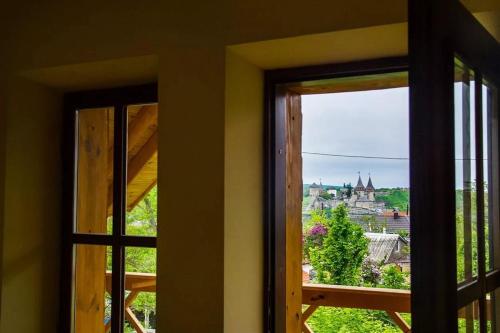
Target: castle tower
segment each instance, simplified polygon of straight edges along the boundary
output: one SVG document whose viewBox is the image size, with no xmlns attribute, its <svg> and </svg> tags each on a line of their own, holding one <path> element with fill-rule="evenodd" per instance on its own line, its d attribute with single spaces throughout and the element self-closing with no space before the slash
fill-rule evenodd
<svg viewBox="0 0 500 333">
<path fill-rule="evenodd" d="M 359 171 L 358 174 L 358 181 L 356 186 L 354 189 L 354 191 L 358 198 L 362 198 L 365 194 L 366 189 L 365 188 L 362 182 Z"/>
<path fill-rule="evenodd" d="M 366 190 L 368 198 L 371 201 L 375 201 L 375 189 L 372 183 L 371 176 L 370 174 L 369 177 L 368 183 L 366 187 Z"/>
</svg>

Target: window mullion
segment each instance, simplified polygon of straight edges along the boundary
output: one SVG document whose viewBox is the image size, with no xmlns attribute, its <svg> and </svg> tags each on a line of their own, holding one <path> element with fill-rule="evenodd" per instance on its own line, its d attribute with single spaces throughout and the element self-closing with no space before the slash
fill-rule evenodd
<svg viewBox="0 0 500 333">
<path fill-rule="evenodd" d="M 124 286 L 125 270 L 124 266 L 125 254 L 124 248 L 122 242 L 122 238 L 125 232 L 125 218 L 126 196 L 127 174 L 126 170 L 127 166 L 127 108 L 123 105 L 115 105 L 114 134 L 114 160 L 113 167 L 114 171 L 113 194 L 113 224 L 112 285 L 112 312 L 111 319 L 112 323 L 111 327 L 113 333 L 122 333 L 124 322 Z"/>
<path fill-rule="evenodd" d="M 486 305 L 485 301 L 486 289 L 485 251 L 485 220 L 484 189 L 483 134 L 483 121 L 482 98 L 482 75 L 476 71 L 475 76 L 475 104 L 475 118 L 476 166 L 476 206 L 477 215 L 478 269 L 478 278 L 481 291 L 481 296 L 479 300 L 480 318 L 480 333 L 486 332 Z"/>
</svg>

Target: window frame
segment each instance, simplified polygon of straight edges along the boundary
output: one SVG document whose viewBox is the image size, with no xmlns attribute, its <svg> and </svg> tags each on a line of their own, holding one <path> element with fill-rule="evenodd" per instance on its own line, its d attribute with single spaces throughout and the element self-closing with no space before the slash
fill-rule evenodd
<svg viewBox="0 0 500 333">
<path fill-rule="evenodd" d="M 127 107 L 130 105 L 158 103 L 157 82 L 143 85 L 69 93 L 64 96 L 64 107 L 63 122 L 64 128 L 62 153 L 63 151 L 62 231 L 61 294 L 59 332 L 74 332 L 74 266 L 75 262 L 74 257 L 76 244 L 112 246 L 112 289 L 111 328 L 112 332 L 122 333 L 124 328 L 125 270 L 125 247 L 157 248 L 157 236 L 138 236 L 126 235 L 125 225 L 126 219 L 127 163 Z M 113 229 L 112 234 L 91 234 L 77 233 L 75 228 L 76 178 L 75 172 L 76 154 L 76 115 L 79 109 L 114 107 L 115 112 L 114 121 L 113 180 Z"/>
<path fill-rule="evenodd" d="M 286 329 L 285 295 L 286 289 L 284 276 L 286 272 L 286 241 L 285 237 L 286 229 L 286 163 L 284 154 L 286 143 L 286 128 L 284 113 L 285 105 L 280 87 L 283 85 L 303 82 L 368 75 L 384 74 L 409 71 L 408 62 L 408 57 L 403 56 L 343 63 L 273 70 L 265 71 L 264 102 L 264 229 L 264 271 L 263 328 L 265 333 L 284 333 Z"/>
</svg>

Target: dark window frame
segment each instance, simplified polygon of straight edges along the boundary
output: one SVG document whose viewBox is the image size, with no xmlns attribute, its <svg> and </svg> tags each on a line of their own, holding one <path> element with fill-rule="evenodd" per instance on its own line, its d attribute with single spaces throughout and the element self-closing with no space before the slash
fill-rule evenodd
<svg viewBox="0 0 500 333">
<path fill-rule="evenodd" d="M 112 246 L 112 291 L 111 328 L 112 332 L 122 333 L 124 323 L 125 247 L 136 247 L 157 248 L 157 237 L 149 236 L 131 236 L 125 234 L 126 208 L 127 167 L 127 107 L 130 105 L 158 103 L 157 83 L 145 84 L 146 85 L 69 93 L 64 96 L 64 109 L 63 122 L 64 126 L 63 141 L 63 194 L 62 247 L 63 251 L 61 273 L 61 296 L 59 332 L 73 332 L 73 325 L 74 253 L 75 246 L 80 244 Z M 84 234 L 75 232 L 75 173 L 76 125 L 75 118 L 77 110 L 102 107 L 114 107 L 115 112 L 114 123 L 113 190 L 113 230 L 111 235 L 99 234 Z"/>
<path fill-rule="evenodd" d="M 414 184 L 423 179 L 436 186 L 419 187 L 417 193 L 410 198 L 413 214 L 419 225 L 412 224 L 412 234 L 418 241 L 411 244 L 419 250 L 412 252 L 412 287 L 419 291 L 412 295 L 412 327 L 416 332 L 439 331 L 453 332 L 457 330 L 457 310 L 474 300 L 479 302 L 481 320 L 480 332 L 487 331 L 484 318 L 485 294 L 500 286 L 500 270 L 484 272 L 484 207 L 478 207 L 478 230 L 478 255 L 481 268 L 476 281 L 457 286 L 455 251 L 456 247 L 455 227 L 455 169 L 453 162 L 455 157 L 454 136 L 454 94 L 453 89 L 456 56 L 475 72 L 475 80 L 481 80 L 483 76 L 498 86 L 500 82 L 500 48 L 497 42 L 459 0 L 409 0 L 409 7 L 410 115 L 410 132 L 415 134 L 410 137 L 410 158 L 420 160 L 411 171 L 410 182 Z M 478 145 L 481 141 L 481 114 L 477 114 L 472 121 L 478 124 L 475 138 Z M 477 179 L 482 182 L 482 156 L 480 151 L 476 156 Z M 481 89 L 479 84 L 476 88 L 476 113 L 481 113 Z M 432 237 L 424 237 L 429 228 L 435 231 Z M 424 268 L 435 268 L 434 275 L 428 274 Z M 477 199 L 485 193 L 481 189 Z M 432 150 L 424 148 L 435 145 Z"/>
<path fill-rule="evenodd" d="M 284 297 L 285 289 L 283 274 L 285 270 L 285 242 L 284 238 L 286 209 L 285 208 L 285 161 L 283 152 L 286 132 L 285 128 L 284 117 L 276 117 L 279 101 L 277 86 L 302 82 L 368 75 L 383 74 L 408 71 L 408 57 L 404 56 L 352 62 L 265 71 L 264 120 L 264 250 L 264 305 L 263 309 L 264 321 L 264 333 L 282 333 L 285 326 L 285 301 Z"/>
</svg>

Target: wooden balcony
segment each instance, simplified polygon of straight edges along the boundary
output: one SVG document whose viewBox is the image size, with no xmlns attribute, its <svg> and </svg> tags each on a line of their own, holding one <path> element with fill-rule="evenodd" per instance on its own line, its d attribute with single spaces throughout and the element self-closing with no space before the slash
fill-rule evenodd
<svg viewBox="0 0 500 333">
<path fill-rule="evenodd" d="M 408 290 L 373 288 L 348 286 L 313 284 L 304 284 L 302 290 L 302 303 L 307 306 L 302 315 L 302 331 L 306 333 L 314 333 L 307 321 L 316 310 L 321 306 L 385 311 L 392 319 L 402 332 L 411 332 L 411 328 L 407 322 L 401 317 L 400 313 L 411 313 L 411 292 Z M 146 333 L 146 331 L 142 326 L 130 308 L 140 292 L 156 292 L 156 274 L 136 273 L 127 272 L 125 279 L 125 288 L 129 293 L 125 301 L 125 316 L 127 320 L 133 327 L 137 333 Z M 472 316 L 472 319 L 478 319 L 478 308 L 477 303 L 470 307 L 468 315 L 464 309 L 458 311 L 458 317 L 464 318 Z M 106 277 L 106 289 L 109 294 L 111 291 L 111 272 L 107 272 Z M 487 319 L 491 318 L 490 309 L 490 300 L 487 298 Z M 105 332 L 108 333 L 110 329 L 107 324 Z"/>
<path fill-rule="evenodd" d="M 308 318 L 321 306 L 351 308 L 386 311 L 393 321 L 397 325 L 401 328 L 402 332 L 411 332 L 411 328 L 400 315 L 400 313 L 411 313 L 411 308 L 410 303 L 411 295 L 410 291 L 406 290 L 373 288 L 331 285 L 313 284 L 304 284 L 302 289 L 303 293 L 302 298 L 304 305 L 308 305 L 302 315 L 302 331 L 308 333 L 313 333 L 313 331 L 307 323 Z"/>
<path fill-rule="evenodd" d="M 141 292 L 156 292 L 156 274 L 127 272 L 125 276 L 125 290 L 129 292 L 125 300 L 125 318 L 135 330 L 138 333 L 146 333 L 145 329 L 132 311 L 131 307 L 134 301 Z M 106 274 L 106 291 L 111 295 L 112 278 L 112 274 L 108 271 Z M 105 326 L 105 333 L 109 333 L 111 329 L 111 323 L 107 323 Z"/>
</svg>

